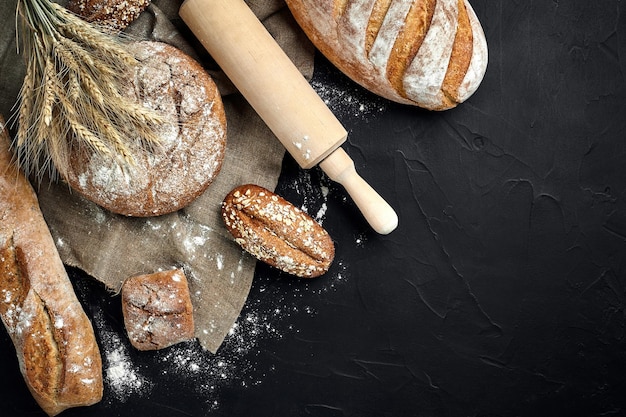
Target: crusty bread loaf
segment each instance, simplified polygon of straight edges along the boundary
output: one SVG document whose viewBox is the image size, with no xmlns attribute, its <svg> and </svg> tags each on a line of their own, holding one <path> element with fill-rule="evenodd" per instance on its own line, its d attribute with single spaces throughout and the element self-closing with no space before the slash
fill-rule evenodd
<svg viewBox="0 0 626 417">
<path fill-rule="evenodd" d="M 103 392 L 102 367 L 100 354 L 92 326 L 76 296 L 40 210 L 36 196 L 28 181 L 12 163 L 9 147 L 9 137 L 0 118 L 0 316 L 14 344 L 21 371 L 30 391 L 43 410 L 49 415 L 55 415 L 68 408 L 93 404 L 101 400 Z"/>
<path fill-rule="evenodd" d="M 311 217 L 281 197 L 262 187 L 250 183 L 235 188 L 225 198 L 222 205 L 222 216 L 228 230 L 240 246 L 258 259 L 276 268 L 293 275 L 304 278 L 317 277 L 327 272 L 334 258 L 334 243 L 326 230 Z"/>
<path fill-rule="evenodd" d="M 445 110 L 453 107 L 469 98 L 479 86 L 485 74 L 488 58 L 487 43 L 480 23 L 471 6 L 467 0 L 286 0 L 296 20 L 317 48 L 336 66 L 350 78 L 369 90 L 388 99 L 401 103 L 416 105 L 431 110 Z"/>
<path fill-rule="evenodd" d="M 132 345 L 139 350 L 158 350 L 194 338 L 194 327 L 193 310 L 187 281 L 184 271 L 180 269 L 173 269 L 154 273 L 132 276 L 124 282 L 121 293 L 124 322 L 128 337 Z"/>
<path fill-rule="evenodd" d="M 159 111 L 166 119 L 159 132 L 161 147 L 152 151 L 138 144 L 131 149 L 134 164 L 124 164 L 108 155 L 103 155 L 87 147 L 71 149 L 70 169 L 62 174 L 69 185 L 90 200 L 115 213 L 139 217 L 156 216 L 172 212 L 186 206 L 204 191 L 218 175 L 222 165 L 226 144 L 226 118 L 222 101 L 217 87 L 207 72 L 193 59 L 178 49 L 165 43 L 144 41 L 132 43 L 129 47 L 139 61 L 139 66 L 129 88 L 128 94 L 143 105 Z"/>
<path fill-rule="evenodd" d="M 86 21 L 103 25 L 112 29 L 120 31 L 124 29 L 138 17 L 145 9 L 150 4 L 151 0 L 69 0 L 66 8 L 85 19 Z"/>
</svg>

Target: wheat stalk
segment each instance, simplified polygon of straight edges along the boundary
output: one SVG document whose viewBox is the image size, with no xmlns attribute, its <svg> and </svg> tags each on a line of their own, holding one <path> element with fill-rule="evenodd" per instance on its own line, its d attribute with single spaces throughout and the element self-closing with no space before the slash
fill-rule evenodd
<svg viewBox="0 0 626 417">
<path fill-rule="evenodd" d="M 81 19 L 63 7 L 49 0 L 18 0 L 16 17 L 18 25 L 18 40 L 26 60 L 26 72 L 20 93 L 17 120 L 19 124 L 14 145 L 18 163 L 27 175 L 33 175 L 41 180 L 46 173 L 64 175 L 69 169 L 69 150 L 83 146 L 104 156 L 114 158 L 121 164 L 133 164 L 132 149 L 139 145 L 152 149 L 160 144 L 158 129 L 165 121 L 156 111 L 144 107 L 121 93 L 134 72 L 137 61 L 124 46 L 124 39 Z"/>
</svg>

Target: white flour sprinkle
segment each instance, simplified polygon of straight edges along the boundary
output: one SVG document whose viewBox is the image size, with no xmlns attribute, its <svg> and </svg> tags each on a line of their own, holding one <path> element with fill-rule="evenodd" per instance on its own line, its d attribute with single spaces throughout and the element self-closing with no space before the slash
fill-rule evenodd
<svg viewBox="0 0 626 417">
<path fill-rule="evenodd" d="M 364 247 L 367 241 L 367 237 L 363 232 L 355 237 L 355 243 L 357 247 Z"/>
<path fill-rule="evenodd" d="M 332 85 L 328 81 L 322 82 L 314 79 L 311 83 L 313 88 L 333 113 L 339 118 L 351 116 L 361 118 L 365 120 L 375 114 L 380 113 L 386 110 L 387 101 L 377 96 L 370 94 L 358 86 L 336 85 Z"/>
<path fill-rule="evenodd" d="M 258 348 L 259 341 L 265 338 L 282 338 L 282 333 L 275 324 L 281 320 L 282 310 L 273 309 L 266 313 L 259 309 L 242 314 L 227 335 L 224 342 L 216 354 L 202 350 L 196 341 L 178 344 L 164 350 L 155 352 L 158 361 L 163 367 L 161 373 L 165 375 L 183 377 L 186 384 L 185 388 L 194 392 L 200 397 L 205 398 L 206 403 L 210 410 L 219 409 L 221 389 L 236 385 L 243 387 L 248 387 L 260 384 L 265 373 L 258 370 L 254 360 L 260 352 Z"/>
<path fill-rule="evenodd" d="M 322 226 L 326 216 L 327 208 L 327 203 L 330 190 L 329 186 L 330 180 L 325 176 L 321 178 L 322 183 L 318 185 L 314 184 L 309 170 L 301 170 L 298 176 L 290 186 L 292 190 L 296 191 L 298 195 L 302 198 L 302 202 L 299 204 L 299 208 L 304 212 L 308 214 L 316 220 Z"/>
<path fill-rule="evenodd" d="M 126 401 L 131 394 L 141 391 L 150 385 L 134 368 L 123 345 L 119 344 L 113 350 L 106 353 L 106 361 L 108 365 L 106 369 L 106 381 L 113 392 L 120 401 Z"/>
<path fill-rule="evenodd" d="M 94 311 L 94 327 L 99 333 L 101 341 L 101 348 L 103 357 L 104 385 L 109 388 L 112 402 L 125 402 L 132 396 L 149 394 L 154 384 L 141 374 L 129 356 L 129 344 L 122 340 L 121 336 L 107 325 L 104 318 L 101 310 Z"/>
<path fill-rule="evenodd" d="M 329 192 L 329 188 L 327 186 L 322 185 L 320 188 L 323 201 L 317 213 L 314 218 L 318 223 L 322 224 L 326 214 L 327 208 L 327 204 Z"/>
<path fill-rule="evenodd" d="M 318 223 L 322 224 L 327 210 L 327 204 L 325 203 L 323 203 L 317 213 L 314 218 Z"/>
</svg>

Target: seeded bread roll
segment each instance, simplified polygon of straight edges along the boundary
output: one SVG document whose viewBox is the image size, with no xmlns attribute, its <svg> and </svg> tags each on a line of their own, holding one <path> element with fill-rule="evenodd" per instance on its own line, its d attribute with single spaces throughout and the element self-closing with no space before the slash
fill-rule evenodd
<svg viewBox="0 0 626 417">
<path fill-rule="evenodd" d="M 102 400 L 103 388 L 101 357 L 92 326 L 76 296 L 39 207 L 36 196 L 28 181 L 12 163 L 9 148 L 9 139 L 0 116 L 0 317 L 13 342 L 22 374 L 29 389 L 36 401 L 48 415 L 53 416 L 71 407 L 91 405 Z"/>
<path fill-rule="evenodd" d="M 89 22 L 97 23 L 111 28 L 115 30 L 120 31 L 124 29 L 138 17 L 141 12 L 150 4 L 150 0 L 69 0 L 67 8 Z"/>
<path fill-rule="evenodd" d="M 304 278 L 317 277 L 327 272 L 334 258 L 334 243 L 325 229 L 307 214 L 271 191 L 257 185 L 247 184 L 233 189 L 225 198 L 222 205 L 222 216 L 227 228 L 241 247 L 258 259 L 289 274 Z"/>
<path fill-rule="evenodd" d="M 127 333 L 132 345 L 139 350 L 158 350 L 194 338 L 194 330 L 193 309 L 186 277 L 183 271 L 179 269 L 171 270 L 130 277 L 124 282 L 121 293 L 124 322 Z"/>
<path fill-rule="evenodd" d="M 487 43 L 480 23 L 471 6 L 467 0 L 286 0 L 296 20 L 314 44 L 332 63 L 353 80 L 374 93 L 396 102 L 418 106 L 432 110 L 447 110 L 468 99 L 478 88 L 485 74 L 488 58 Z"/>
<path fill-rule="evenodd" d="M 131 44 L 130 48 L 140 62 L 128 94 L 146 107 L 158 110 L 167 120 L 160 128 L 161 147 L 151 152 L 138 144 L 130 150 L 135 163 L 125 165 L 107 155 L 100 154 L 87 147 L 73 148 L 68 172 L 62 174 L 69 185 L 90 200 L 115 213 L 140 217 L 157 216 L 175 211 L 189 204 L 209 186 L 217 176 L 222 166 L 226 143 L 226 118 L 222 101 L 216 86 L 211 78 L 198 63 L 175 47 L 163 43 L 146 41 Z"/>
</svg>

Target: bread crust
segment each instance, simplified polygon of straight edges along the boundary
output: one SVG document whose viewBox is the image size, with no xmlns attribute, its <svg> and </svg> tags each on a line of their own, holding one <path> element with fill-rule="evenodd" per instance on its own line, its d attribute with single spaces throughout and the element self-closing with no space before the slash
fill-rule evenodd
<svg viewBox="0 0 626 417">
<path fill-rule="evenodd" d="M 479 21 L 467 0 L 286 0 L 296 20 L 314 44 L 333 64 L 354 81 L 376 94 L 396 102 L 418 106 L 431 110 L 444 110 L 449 109 L 466 100 L 476 91 L 485 74 L 488 58 L 487 43 Z"/>
<path fill-rule="evenodd" d="M 76 296 L 39 207 L 37 198 L 29 182 L 12 163 L 8 136 L 0 118 L 0 316 L 14 344 L 21 371 L 32 395 L 44 411 L 51 417 L 68 408 L 91 405 L 101 400 L 103 391 L 102 368 L 101 357 L 92 326 Z"/>
<path fill-rule="evenodd" d="M 334 258 L 334 243 L 326 230 L 307 214 L 273 192 L 254 184 L 246 184 L 235 188 L 224 199 L 221 213 L 227 229 L 241 247 L 260 260 L 287 273 L 303 278 L 315 278 L 327 272 Z"/>
<path fill-rule="evenodd" d="M 138 350 L 153 350 L 162 349 L 194 338 L 194 327 L 193 310 L 186 276 L 181 268 L 130 277 L 123 284 L 121 293 L 123 314 L 125 327 L 131 344 Z"/>
<path fill-rule="evenodd" d="M 159 111 L 167 120 L 160 129 L 161 148 L 149 150 L 137 143 L 131 150 L 134 164 L 125 164 L 108 156 L 99 154 L 85 147 L 71 149 L 70 170 L 62 174 L 69 185 L 90 200 L 115 213 L 139 217 L 157 216 L 179 210 L 190 203 L 209 187 L 221 169 L 226 147 L 226 118 L 222 101 L 217 87 L 209 75 L 196 61 L 173 46 L 164 43 L 144 41 L 131 44 L 130 48 L 140 62 L 127 94 L 145 106 Z"/>
<path fill-rule="evenodd" d="M 67 9 L 80 16 L 87 21 L 105 26 L 117 31 L 123 30 L 134 21 L 145 9 L 150 4 L 151 0 L 70 0 L 67 5 Z"/>
</svg>

